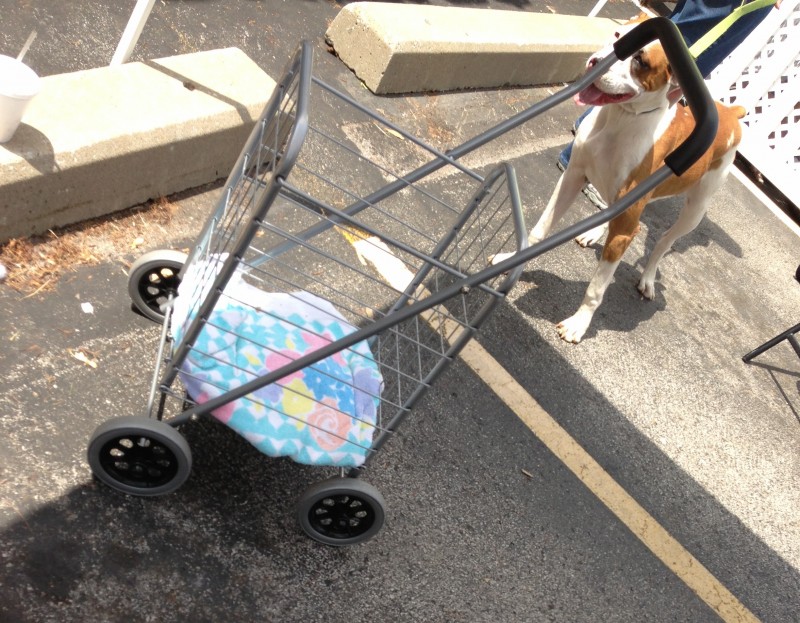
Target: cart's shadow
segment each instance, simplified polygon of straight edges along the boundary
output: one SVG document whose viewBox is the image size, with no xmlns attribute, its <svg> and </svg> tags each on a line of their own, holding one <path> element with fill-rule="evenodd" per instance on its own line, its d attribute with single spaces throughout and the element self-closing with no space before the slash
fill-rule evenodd
<svg viewBox="0 0 800 623">
<path fill-rule="evenodd" d="M 287 577 L 303 571 L 281 567 L 278 553 L 290 543 L 297 553 L 317 547 L 296 527 L 294 504 L 306 485 L 325 477 L 325 471 L 284 460 L 268 459 L 233 431 L 207 418 L 180 428 L 192 448 L 194 463 L 191 477 L 179 491 L 163 497 L 143 498 L 124 495 L 90 479 L 54 502 L 27 514 L 0 532 L 6 567 L 0 592 L 0 618 L 5 621 L 29 621 L 29 611 L 7 594 L 27 586 L 36 592 L 38 602 L 71 612 L 74 596 L 91 586 L 98 599 L 105 599 L 112 611 L 124 598 L 122 587 L 137 585 L 141 602 L 134 611 L 165 613 L 167 601 L 184 613 L 193 611 L 198 616 L 162 620 L 221 620 L 235 612 L 241 621 L 258 611 L 258 601 L 271 593 L 269 584 L 257 586 L 245 578 L 236 551 L 260 552 L 264 560 L 266 578 L 279 586 Z M 335 559 L 348 556 L 347 549 L 321 548 Z M 197 596 L 199 587 L 216 595 L 212 601 Z M 89 608 L 86 620 L 100 615 Z M 145 620 L 131 611 L 129 620 Z M 166 577 L 173 577 L 169 587 L 162 586 Z"/>
<path fill-rule="evenodd" d="M 450 589 L 450 573 L 481 581 L 487 565 L 506 549 L 529 565 L 538 551 L 550 551 L 554 560 L 565 558 L 571 585 L 579 587 L 604 568 L 575 555 L 570 543 L 587 529 L 583 523 L 591 518 L 583 489 L 520 421 L 493 411 L 485 387 L 457 361 L 422 402 L 408 425 L 376 458 L 373 477 L 390 502 L 391 523 L 373 542 L 353 548 L 329 548 L 312 543 L 297 527 L 293 506 L 306 486 L 325 477 L 325 470 L 267 458 L 229 429 L 209 419 L 181 427 L 194 455 L 193 475 L 179 491 L 163 498 L 131 498 L 88 480 L 56 500 L 28 513 L 0 531 L 5 570 L 0 595 L 0 613 L 9 621 L 29 622 L 31 602 L 64 615 L 60 620 L 90 620 L 100 616 L 97 606 L 126 616 L 106 620 L 145 620 L 144 612 L 164 620 L 255 620 L 260 612 L 277 616 L 302 594 L 304 600 L 336 598 L 344 611 L 373 612 L 392 604 L 375 604 L 373 594 L 365 607 L 354 587 L 386 586 L 405 574 L 414 578 L 414 593 L 435 600 Z M 714 569 L 729 563 L 758 566 L 760 580 L 740 589 L 744 597 L 757 603 L 768 593 L 782 613 L 798 575 L 761 540 L 646 438 L 554 348 L 536 334 L 510 305 L 501 305 L 482 338 L 545 408 L 564 401 L 564 387 L 569 388 L 569 410 L 554 410 L 560 423 L 636 497 L 648 500 L 656 517 L 693 516 L 696 530 L 707 535 L 705 562 Z M 625 556 L 629 536 L 620 536 L 613 521 L 592 547 Z M 501 357 L 520 348 L 537 353 L 524 368 L 504 362 Z M 653 481 L 671 493 L 667 500 L 649 498 Z M 647 580 L 637 588 L 640 594 L 663 591 Z M 10 598 L 27 587 L 36 595 L 21 601 Z M 583 600 L 568 589 L 564 598 L 582 608 Z M 561 577 L 558 566 L 544 567 L 550 580 Z M 495 570 L 501 580 L 514 581 L 505 570 Z M 576 582 L 575 573 L 587 564 L 586 575 Z M 504 512 L 486 512 L 486 505 L 502 507 Z M 430 556 L 430 550 L 449 552 L 445 557 Z M 506 335 L 516 336 L 511 345 L 503 340 Z"/>
</svg>

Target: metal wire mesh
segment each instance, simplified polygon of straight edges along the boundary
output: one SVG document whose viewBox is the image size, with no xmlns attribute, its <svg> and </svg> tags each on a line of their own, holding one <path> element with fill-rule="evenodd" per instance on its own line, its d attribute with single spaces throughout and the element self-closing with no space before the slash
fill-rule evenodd
<svg viewBox="0 0 800 623">
<path fill-rule="evenodd" d="M 359 423 L 369 430 L 361 449 L 371 456 L 485 319 L 494 304 L 510 289 L 519 273 L 500 275 L 472 288 L 461 287 L 462 279 L 487 267 L 493 254 L 519 250 L 526 242 L 513 169 L 504 165 L 492 171 L 486 178 L 462 166 L 310 75 L 310 62 L 302 51 L 293 61 L 245 148 L 183 274 L 172 352 L 163 376 L 162 394 L 175 395 L 175 379 L 192 382 L 185 365 L 188 359 L 209 361 L 242 381 L 235 389 L 221 383 L 213 399 L 193 395 L 188 408 L 193 413 L 221 413 L 234 402 L 256 412 L 263 409 L 304 426 L 317 427 L 302 414 L 277 412 L 264 393 L 278 388 L 293 400 L 320 400 L 294 387 L 292 375 L 304 367 L 336 383 L 351 384 L 354 393 L 366 389 L 339 375 L 324 362 L 336 353 L 363 358 L 365 344 L 382 377 L 382 386 L 365 392 L 377 405 L 377 418 Z M 287 353 L 245 327 L 229 326 L 215 313 L 233 309 L 269 317 L 288 331 L 299 330 L 316 346 L 301 353 Z M 263 295 L 314 307 L 308 314 L 338 314 L 348 329 L 342 337 L 271 309 Z M 280 365 L 258 371 L 209 346 L 204 338 L 212 334 L 222 341 L 233 340 Z M 345 444 L 360 445 L 337 430 L 324 428 L 320 432 Z M 320 120 L 338 119 L 334 127 L 325 127 Z M 333 405 L 344 417 L 359 418 Z"/>
</svg>

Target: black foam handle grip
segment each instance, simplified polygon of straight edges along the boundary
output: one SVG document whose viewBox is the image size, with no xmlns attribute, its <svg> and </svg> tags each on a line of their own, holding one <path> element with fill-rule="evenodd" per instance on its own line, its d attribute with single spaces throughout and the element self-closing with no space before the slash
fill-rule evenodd
<svg viewBox="0 0 800 623">
<path fill-rule="evenodd" d="M 678 177 L 704 154 L 714 141 L 718 127 L 718 116 L 716 106 L 698 69 L 677 27 L 668 18 L 659 17 L 646 20 L 617 40 L 614 45 L 615 54 L 620 61 L 640 51 L 645 45 L 657 39 L 660 41 L 675 76 L 696 122 L 695 127 L 687 139 L 665 158 L 665 163 Z"/>
</svg>

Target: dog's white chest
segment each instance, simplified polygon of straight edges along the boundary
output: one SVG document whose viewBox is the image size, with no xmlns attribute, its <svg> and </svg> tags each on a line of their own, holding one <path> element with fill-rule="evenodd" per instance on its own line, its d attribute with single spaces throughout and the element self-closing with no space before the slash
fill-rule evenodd
<svg viewBox="0 0 800 623">
<path fill-rule="evenodd" d="M 613 202 L 624 182 L 630 178 L 631 172 L 641 164 L 672 121 L 674 110 L 665 111 L 661 109 L 641 114 L 632 114 L 615 107 L 605 107 L 591 114 L 580 127 L 573 152 L 577 158 L 577 162 L 584 170 L 586 178 L 593 184 L 608 203 Z"/>
</svg>

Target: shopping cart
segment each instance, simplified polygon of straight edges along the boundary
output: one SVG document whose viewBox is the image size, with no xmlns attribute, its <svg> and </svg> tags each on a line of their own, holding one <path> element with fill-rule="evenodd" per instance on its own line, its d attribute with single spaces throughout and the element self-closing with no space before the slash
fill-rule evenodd
<svg viewBox="0 0 800 623">
<path fill-rule="evenodd" d="M 333 545 L 359 544 L 377 534 L 385 520 L 385 503 L 379 491 L 358 477 L 428 389 L 516 283 L 525 262 L 616 216 L 674 173 L 680 174 L 707 149 L 716 131 L 715 109 L 674 25 L 659 19 L 647 22 L 617 42 L 617 51 L 578 82 L 453 150 L 440 152 L 312 75 L 311 45 L 302 43 L 256 125 L 226 183 L 220 199 L 188 257 L 168 250 L 143 255 L 130 271 L 129 290 L 134 305 L 142 314 L 163 323 L 146 416 L 109 419 L 95 430 L 88 447 L 88 461 L 95 476 L 118 491 L 149 497 L 176 491 L 190 475 L 191 449 L 175 427 L 207 414 L 227 424 L 265 454 L 336 469 L 338 475 L 313 485 L 300 498 L 297 512 L 301 528 L 314 539 Z M 459 158 L 572 96 L 611 66 L 657 37 L 661 39 L 699 123 L 693 136 L 669 157 L 666 165 L 614 205 L 528 248 L 514 169 L 503 163 L 483 175 L 460 164 Z M 513 256 L 493 266 L 491 256 L 511 252 Z M 338 119 L 333 129 L 317 122 L 322 117 Z"/>
</svg>

